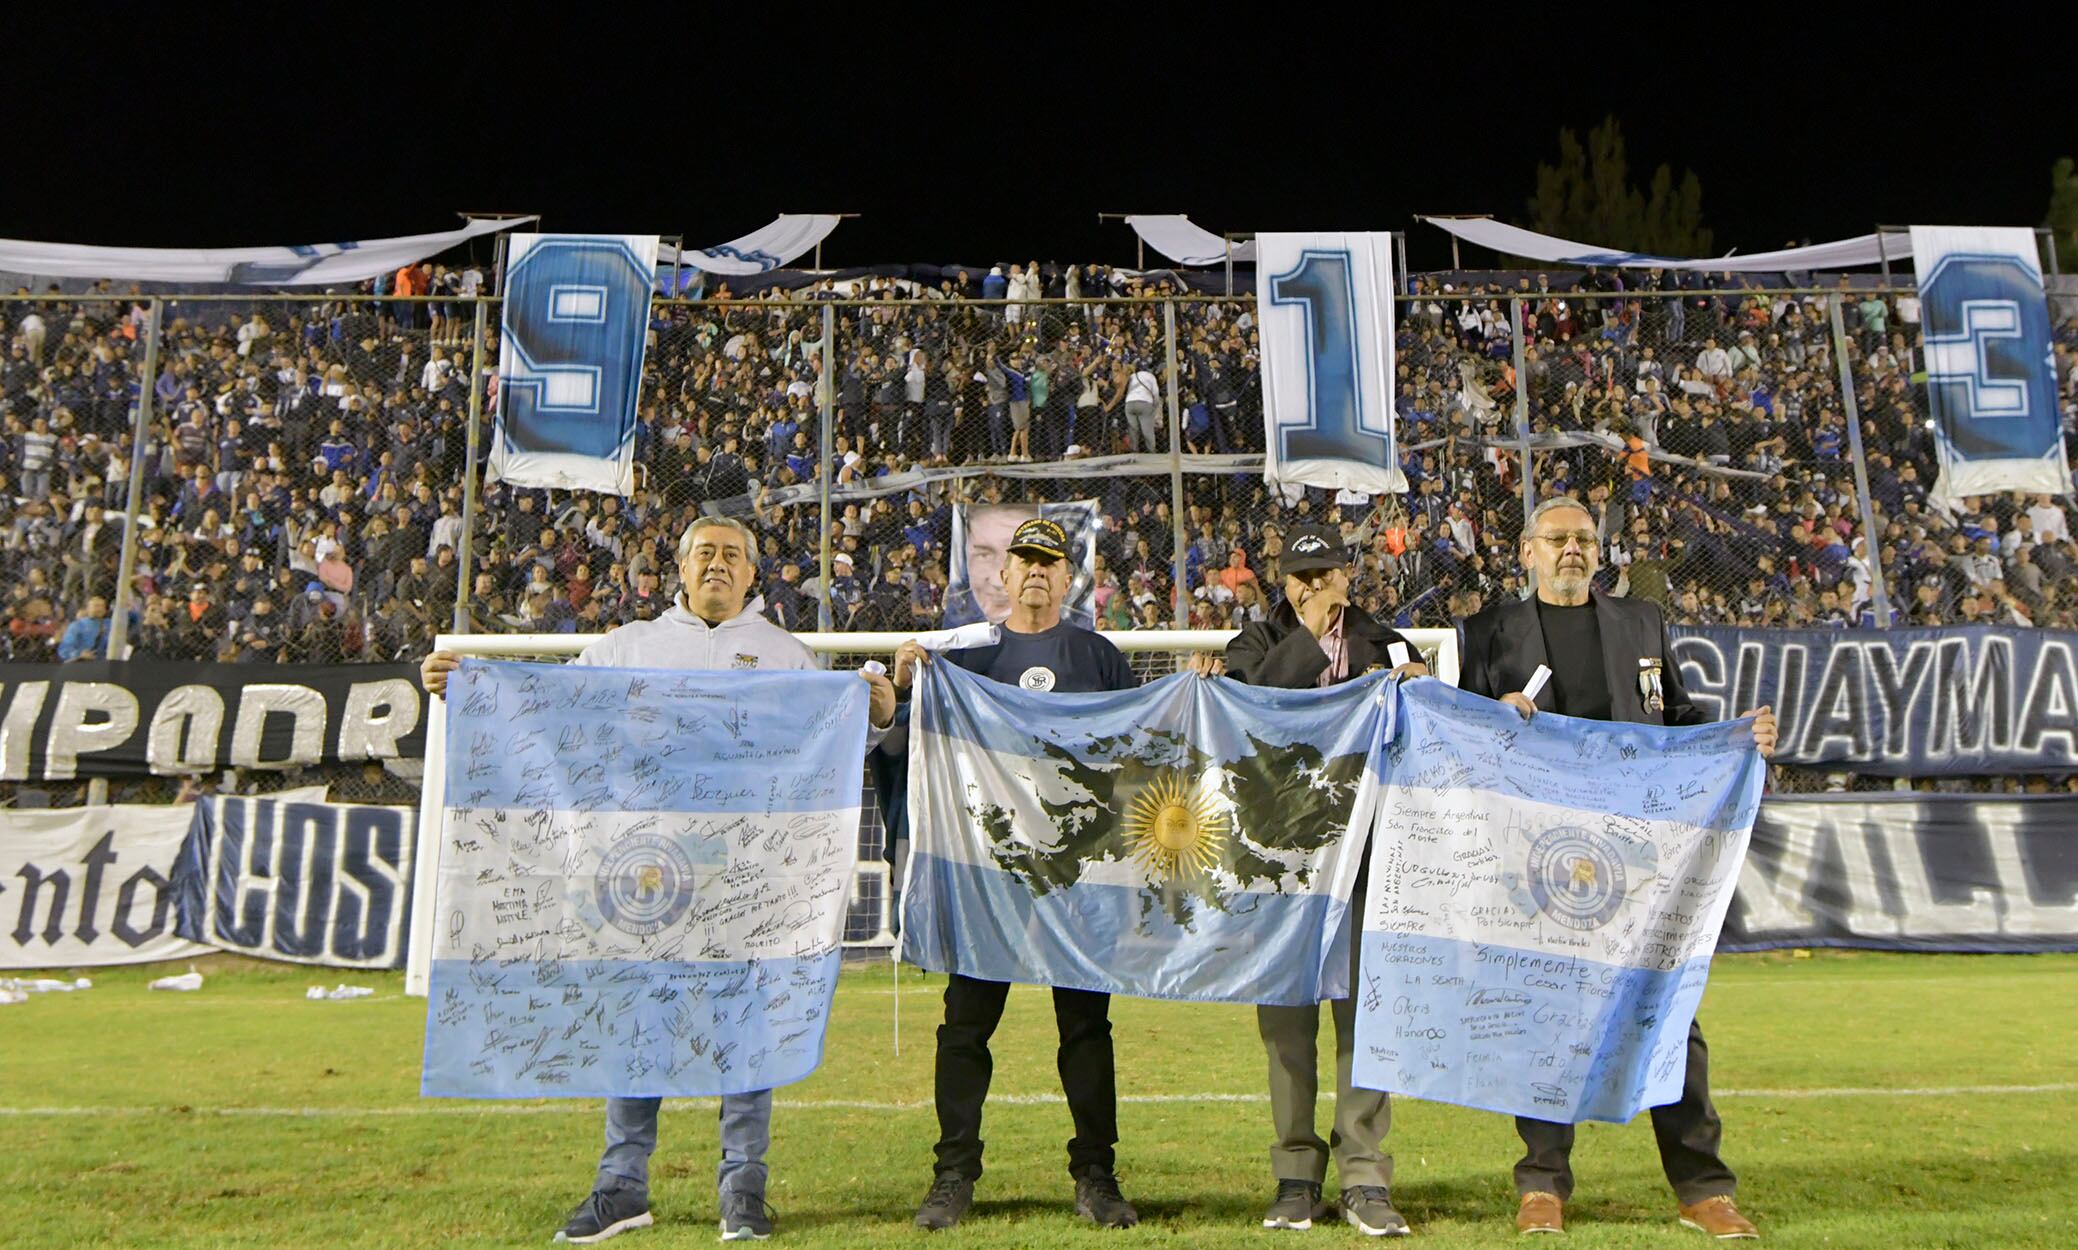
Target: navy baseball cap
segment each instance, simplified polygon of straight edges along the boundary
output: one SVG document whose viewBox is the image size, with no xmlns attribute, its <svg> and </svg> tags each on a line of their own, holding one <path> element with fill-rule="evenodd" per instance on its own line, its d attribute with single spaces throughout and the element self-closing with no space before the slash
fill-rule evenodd
<svg viewBox="0 0 2078 1250">
<path fill-rule="evenodd" d="M 1016 530 L 1008 551 L 1050 559 L 1066 559 L 1068 552 L 1068 541 L 1064 530 L 1055 522 L 1041 518 L 1024 521 Z"/>
</svg>

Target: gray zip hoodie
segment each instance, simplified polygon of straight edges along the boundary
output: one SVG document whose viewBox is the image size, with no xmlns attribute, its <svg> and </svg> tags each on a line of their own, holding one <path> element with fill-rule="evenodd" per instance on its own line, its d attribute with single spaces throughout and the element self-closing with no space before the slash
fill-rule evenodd
<svg viewBox="0 0 2078 1250">
<path fill-rule="evenodd" d="M 622 624 L 585 648 L 571 663 L 583 666 L 662 669 L 775 671 L 821 669 L 814 652 L 762 614 L 764 602 L 760 595 L 751 599 L 739 614 L 712 627 L 678 601 L 658 618 Z M 866 748 L 871 751 L 887 731 L 869 726 Z"/>
</svg>

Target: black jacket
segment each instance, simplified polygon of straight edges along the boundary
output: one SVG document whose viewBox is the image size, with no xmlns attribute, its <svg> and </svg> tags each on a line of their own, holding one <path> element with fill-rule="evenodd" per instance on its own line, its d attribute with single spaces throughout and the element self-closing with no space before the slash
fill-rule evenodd
<svg viewBox="0 0 2078 1250">
<path fill-rule="evenodd" d="M 1285 688 L 1312 688 L 1328 665 L 1329 657 L 1312 634 L 1300 621 L 1288 601 L 1282 601 L 1265 621 L 1248 623 L 1228 645 L 1225 658 L 1227 675 L 1246 684 Z M 1387 651 L 1392 642 L 1406 643 L 1409 659 L 1420 660 L 1420 650 L 1394 629 L 1380 624 L 1353 604 L 1344 608 L 1343 631 L 1347 648 L 1349 678 L 1359 677 L 1374 667 L 1395 667 Z"/>
<path fill-rule="evenodd" d="M 1614 720 L 1634 723 L 1680 725 L 1704 723 L 1704 718 L 1685 690 L 1658 605 L 1642 599 L 1609 597 L 1590 591 L 1598 625 Z M 1534 598 L 1497 603 L 1458 623 L 1461 689 L 1492 698 L 1524 689 L 1538 665 L 1549 663 Z M 1640 685 L 1642 675 L 1651 671 L 1640 660 L 1658 660 L 1664 711 L 1647 711 Z"/>
</svg>

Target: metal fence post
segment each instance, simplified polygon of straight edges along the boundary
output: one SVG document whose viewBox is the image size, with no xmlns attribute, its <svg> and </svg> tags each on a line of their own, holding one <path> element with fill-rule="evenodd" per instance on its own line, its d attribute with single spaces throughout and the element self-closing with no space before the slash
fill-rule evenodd
<svg viewBox="0 0 2078 1250">
<path fill-rule="evenodd" d="M 1870 489 L 1856 393 L 1847 350 L 1842 311 L 1843 297 L 1835 293 L 1827 300 L 1841 390 L 1864 538 L 1864 556 L 1870 575 L 1871 604 L 1877 628 L 1890 628 L 1890 616 L 1881 560 L 1880 534 L 1877 530 Z"/>
<path fill-rule="evenodd" d="M 1167 396 L 1170 461 L 1173 550 L 1173 577 L 1172 616 L 1175 629 L 1187 628 L 1189 592 L 1185 581 L 1186 561 L 1186 545 L 1183 480 L 1181 456 L 1180 392 L 1174 299 L 1164 301 L 1164 323 L 1166 348 Z"/>
<path fill-rule="evenodd" d="M 477 475 L 480 447 L 480 427 L 485 384 L 484 361 L 487 333 L 487 302 L 480 294 L 475 300 L 471 378 L 467 420 L 462 528 L 457 564 L 458 582 L 451 631 L 460 635 L 470 632 L 471 618 L 469 606 L 473 588 L 473 532 L 478 500 Z"/>
<path fill-rule="evenodd" d="M 832 554 L 830 544 L 832 517 L 831 497 L 834 448 L 834 355 L 836 348 L 834 306 L 825 300 L 822 307 L 822 338 L 818 402 L 820 410 L 818 472 L 819 513 L 820 521 L 817 547 L 819 555 L 818 591 L 818 631 L 829 632 L 833 627 L 831 584 Z"/>
<path fill-rule="evenodd" d="M 1530 440 L 1530 424 L 1528 408 L 1527 350 L 1521 299 L 1511 299 L 1511 320 L 1514 354 L 1515 382 L 1515 422 L 1520 451 L 1521 492 L 1523 513 L 1522 533 L 1527 534 L 1535 501 L 1535 490 Z"/>
<path fill-rule="evenodd" d="M 145 354 L 139 385 L 139 396 L 133 423 L 131 453 L 117 581 L 111 605 L 111 614 L 105 658 L 112 661 L 125 658 L 128 641 L 128 621 L 137 548 L 137 534 L 148 437 L 153 414 L 157 365 L 162 336 L 163 302 L 155 297 L 150 301 Z"/>
<path fill-rule="evenodd" d="M 151 421 L 163 322 L 163 302 L 156 298 L 150 300 L 144 361 L 139 377 L 139 395 L 133 418 L 131 451 L 117 579 L 112 598 L 104 658 L 109 661 L 126 660 L 133 581 L 138 539 L 138 529 L 146 451 Z M 109 780 L 97 777 L 88 782 L 87 803 L 95 807 L 108 803 Z"/>
</svg>

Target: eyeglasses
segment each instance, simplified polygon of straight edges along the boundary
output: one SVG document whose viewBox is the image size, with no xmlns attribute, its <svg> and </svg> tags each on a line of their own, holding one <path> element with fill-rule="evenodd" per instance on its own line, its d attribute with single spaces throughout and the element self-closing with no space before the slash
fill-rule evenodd
<svg viewBox="0 0 2078 1250">
<path fill-rule="evenodd" d="M 1576 545 L 1583 551 L 1592 550 L 1597 544 L 1596 535 L 1590 532 L 1581 531 L 1568 533 L 1535 535 L 1535 539 L 1554 551 L 1563 551 L 1569 543 Z"/>
</svg>

